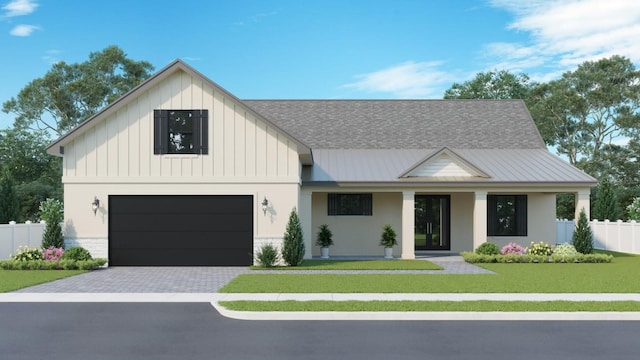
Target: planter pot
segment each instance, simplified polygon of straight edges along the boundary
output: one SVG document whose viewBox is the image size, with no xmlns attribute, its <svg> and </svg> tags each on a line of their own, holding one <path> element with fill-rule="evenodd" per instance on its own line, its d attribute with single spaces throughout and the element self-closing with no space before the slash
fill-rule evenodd
<svg viewBox="0 0 640 360">
<path fill-rule="evenodd" d="M 322 247 L 321 250 L 321 258 L 325 259 L 329 258 L 329 247 Z"/>
<path fill-rule="evenodd" d="M 392 259 L 393 257 L 393 247 L 385 247 L 384 250 L 385 255 L 384 258 L 387 259 Z"/>
</svg>

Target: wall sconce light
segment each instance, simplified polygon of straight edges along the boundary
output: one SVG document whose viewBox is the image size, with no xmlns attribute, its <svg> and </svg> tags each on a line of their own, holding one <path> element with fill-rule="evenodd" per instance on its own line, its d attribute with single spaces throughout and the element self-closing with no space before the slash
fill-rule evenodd
<svg viewBox="0 0 640 360">
<path fill-rule="evenodd" d="M 269 202 L 266 197 L 265 195 L 264 199 L 261 204 L 262 206 L 263 213 L 266 215 L 267 207 L 268 209 Z"/>
<path fill-rule="evenodd" d="M 96 197 L 94 197 L 94 201 L 91 203 L 93 212 L 94 212 L 94 215 L 96 215 L 97 211 L 100 206 L 100 202 L 98 198 Z"/>
</svg>

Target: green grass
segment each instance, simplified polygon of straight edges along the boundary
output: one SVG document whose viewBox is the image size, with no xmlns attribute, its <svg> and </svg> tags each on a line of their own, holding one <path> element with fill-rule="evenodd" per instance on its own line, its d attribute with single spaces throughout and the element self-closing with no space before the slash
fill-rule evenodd
<svg viewBox="0 0 640 360">
<path fill-rule="evenodd" d="M 614 263 L 596 264 L 571 263 L 559 264 L 481 264 L 480 266 L 498 273 L 493 275 L 409 274 L 249 274 L 238 276 L 219 291 L 229 293 L 640 293 L 640 282 L 637 277 L 640 272 L 640 256 L 607 252 L 615 256 Z"/>
<path fill-rule="evenodd" d="M 83 270 L 26 270 L 22 271 L 14 270 L 0 270 L 0 292 L 8 292 L 31 286 L 40 284 L 88 272 Z"/>
<path fill-rule="evenodd" d="M 595 301 L 574 302 L 566 301 L 544 301 L 540 302 L 526 301 L 463 301 L 459 302 L 437 301 L 221 301 L 220 305 L 230 310 L 241 311 L 292 311 L 296 312 L 337 311 L 357 312 L 362 311 L 434 312 L 451 311 L 467 312 L 471 311 L 488 312 L 494 311 L 505 312 L 547 312 L 551 311 L 568 312 L 577 312 L 581 311 L 596 312 L 612 311 L 623 312 L 640 312 L 640 302 L 630 301 L 599 302 Z"/>
<path fill-rule="evenodd" d="M 296 267 L 282 266 L 268 268 L 256 266 L 250 268 L 254 270 L 289 270 L 293 271 L 300 270 L 441 270 L 441 267 L 431 262 L 423 260 L 317 260 L 303 260 L 302 264 Z"/>
</svg>

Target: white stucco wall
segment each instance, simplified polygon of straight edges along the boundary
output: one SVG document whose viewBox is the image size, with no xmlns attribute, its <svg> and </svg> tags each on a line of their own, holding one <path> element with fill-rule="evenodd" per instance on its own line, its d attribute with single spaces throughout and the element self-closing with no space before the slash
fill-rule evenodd
<svg viewBox="0 0 640 360">
<path fill-rule="evenodd" d="M 515 242 L 525 247 L 529 246 L 532 241 L 535 242 L 543 241 L 548 243 L 553 246 L 556 240 L 556 195 L 548 193 L 528 193 L 527 203 L 528 207 L 527 218 L 527 236 L 522 237 L 512 236 L 487 237 L 487 241 L 494 243 L 500 248 L 510 242 Z"/>
<path fill-rule="evenodd" d="M 322 224 L 327 224 L 333 234 L 334 245 L 330 249 L 330 254 L 338 256 L 384 256 L 383 247 L 378 245 L 385 224 L 390 224 L 396 232 L 399 244 L 402 235 L 401 230 L 402 192 L 388 193 L 373 193 L 372 198 L 373 205 L 372 216 L 327 216 L 327 193 L 312 193 L 312 245 L 317 237 L 318 227 Z M 394 248 L 394 256 L 399 257 L 402 251 L 400 244 Z M 320 248 L 314 245 L 312 249 L 313 256 L 320 256 Z"/>
</svg>

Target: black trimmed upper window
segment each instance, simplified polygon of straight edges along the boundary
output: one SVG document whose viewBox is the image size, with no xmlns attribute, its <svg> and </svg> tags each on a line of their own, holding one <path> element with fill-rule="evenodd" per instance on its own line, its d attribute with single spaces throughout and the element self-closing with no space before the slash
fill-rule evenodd
<svg viewBox="0 0 640 360">
<path fill-rule="evenodd" d="M 527 195 L 487 195 L 487 236 L 527 236 Z"/>
<path fill-rule="evenodd" d="M 351 215 L 372 216 L 372 193 L 345 194 L 341 193 L 328 193 L 328 216 L 345 215 Z"/>
<path fill-rule="evenodd" d="M 208 110 L 203 109 L 201 110 L 154 110 L 154 154 L 208 154 Z"/>
</svg>

